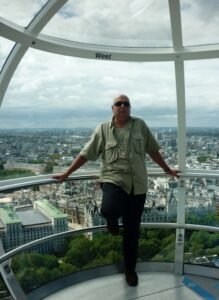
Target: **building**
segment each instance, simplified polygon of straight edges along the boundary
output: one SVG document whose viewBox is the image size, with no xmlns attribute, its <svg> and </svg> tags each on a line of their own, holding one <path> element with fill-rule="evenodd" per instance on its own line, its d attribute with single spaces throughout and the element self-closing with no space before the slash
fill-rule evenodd
<svg viewBox="0 0 219 300">
<path fill-rule="evenodd" d="M 34 206 L 30 209 L 17 210 L 13 208 L 10 204 L 4 204 L 0 205 L 0 236 L 5 252 L 9 251 L 19 246 L 30 242 L 34 240 L 42 238 L 49 235 L 61 232 L 68 230 L 67 215 L 64 214 L 47 200 L 39 200 L 34 202 Z M 63 244 L 63 241 L 59 240 L 54 242 L 47 242 L 43 244 L 37 248 L 38 251 L 46 253 L 55 251 L 60 250 Z"/>
<path fill-rule="evenodd" d="M 7 170 L 12 170 L 16 169 L 29 170 L 39 175 L 40 173 L 41 175 L 44 171 L 46 166 L 45 164 L 34 164 L 22 162 L 18 162 L 11 160 L 10 161 L 8 160 L 4 165 L 4 169 Z"/>
</svg>

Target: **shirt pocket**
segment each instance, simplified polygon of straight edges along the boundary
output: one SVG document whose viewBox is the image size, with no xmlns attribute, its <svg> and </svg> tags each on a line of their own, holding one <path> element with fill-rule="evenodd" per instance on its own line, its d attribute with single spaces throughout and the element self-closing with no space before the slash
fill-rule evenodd
<svg viewBox="0 0 219 300">
<path fill-rule="evenodd" d="M 144 137 L 143 139 L 142 135 L 134 135 L 133 137 L 133 141 L 134 149 L 136 153 L 141 154 L 145 153 L 144 141 Z"/>
<path fill-rule="evenodd" d="M 117 143 L 111 142 L 107 142 L 105 146 L 103 158 L 105 159 L 107 163 L 111 163 L 117 160 L 118 158 L 118 148 Z"/>
</svg>

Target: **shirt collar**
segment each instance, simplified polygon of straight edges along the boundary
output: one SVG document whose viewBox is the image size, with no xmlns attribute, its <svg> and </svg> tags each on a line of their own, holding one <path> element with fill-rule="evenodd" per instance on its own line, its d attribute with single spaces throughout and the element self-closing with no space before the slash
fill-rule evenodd
<svg viewBox="0 0 219 300">
<path fill-rule="evenodd" d="M 111 129 L 114 128 L 114 116 L 113 116 L 110 122 L 110 127 Z M 129 122 L 131 123 L 138 118 L 130 116 L 130 118 Z"/>
</svg>

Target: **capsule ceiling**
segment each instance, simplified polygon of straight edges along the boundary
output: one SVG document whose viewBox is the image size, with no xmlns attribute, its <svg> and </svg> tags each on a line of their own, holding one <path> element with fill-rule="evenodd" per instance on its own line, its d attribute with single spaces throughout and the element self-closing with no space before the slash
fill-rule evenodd
<svg viewBox="0 0 219 300">
<path fill-rule="evenodd" d="M 63 4 L 54 15 L 52 19 L 45 25 L 41 32 L 43 34 L 58 38 L 85 43 L 115 46 L 140 47 L 173 47 L 169 4 L 168 0 L 122 0 L 117 2 L 105 0 L 71 0 L 67 1 L 63 0 Z M 182 0 L 179 2 L 182 25 L 183 46 L 188 46 L 212 44 L 219 44 L 219 2 L 216 0 Z M 47 2 L 42 0 L 12 0 L 14 1 L 0 0 L 1 10 L 0 16 L 23 27 L 27 27 L 34 18 Z M 177 2 L 179 0 L 172 0 L 170 4 Z"/>
<path fill-rule="evenodd" d="M 80 103 L 90 101 L 96 107 L 96 99 L 102 99 L 104 105 L 109 103 L 109 99 L 118 92 L 126 92 L 137 100 L 136 114 L 144 113 L 147 119 L 153 116 L 151 125 L 159 125 L 154 119 L 176 120 L 165 124 L 175 126 L 179 115 L 179 103 L 185 101 L 188 97 L 186 108 L 187 117 L 195 120 L 195 110 L 199 121 L 193 125 L 200 125 L 202 119 L 206 120 L 207 115 L 197 115 L 197 107 L 210 114 L 211 126 L 217 126 L 216 119 L 212 114 L 217 111 L 218 80 L 219 34 L 219 1 L 215 0 L 123 0 L 119 1 L 93 0 L 54 0 L 50 1 L 36 0 L 0 0 L 0 68 L 2 68 L 0 76 L 0 101 L 4 103 L 1 109 L 2 121 L 7 119 L 10 111 L 12 118 L 21 110 L 25 112 L 27 98 L 31 104 L 29 110 L 29 126 L 34 118 L 39 119 L 37 108 L 48 110 L 55 109 L 54 114 L 65 106 L 66 110 L 63 115 L 66 119 L 71 113 L 75 114 L 79 107 L 85 114 L 92 111 L 92 107 L 86 108 Z M 98 115 L 108 116 L 104 108 L 96 108 Z M 97 119 L 94 111 L 91 118 Z M 68 127 L 72 123 L 69 118 Z"/>
</svg>

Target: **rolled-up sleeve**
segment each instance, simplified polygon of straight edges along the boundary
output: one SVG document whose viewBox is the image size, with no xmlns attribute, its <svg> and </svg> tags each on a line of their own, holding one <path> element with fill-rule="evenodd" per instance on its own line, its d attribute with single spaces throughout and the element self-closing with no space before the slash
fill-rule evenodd
<svg viewBox="0 0 219 300">
<path fill-rule="evenodd" d="M 85 158 L 87 160 L 93 161 L 97 160 L 100 155 L 102 151 L 102 138 L 101 129 L 101 125 L 97 126 L 90 138 L 88 142 L 86 143 L 84 147 L 79 154 Z"/>
</svg>

